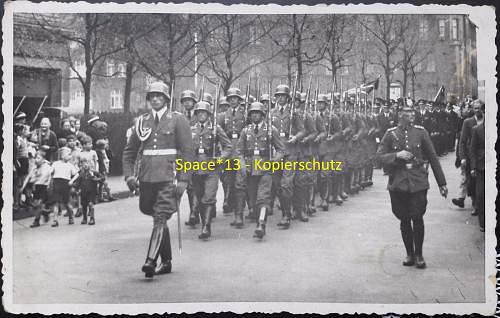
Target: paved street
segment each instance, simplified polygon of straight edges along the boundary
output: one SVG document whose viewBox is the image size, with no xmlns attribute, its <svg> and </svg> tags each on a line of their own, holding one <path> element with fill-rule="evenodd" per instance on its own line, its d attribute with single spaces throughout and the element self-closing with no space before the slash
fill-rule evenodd
<svg viewBox="0 0 500 318">
<path fill-rule="evenodd" d="M 387 177 L 376 169 L 372 187 L 349 199 L 342 207 L 332 206 L 329 212 L 319 212 L 306 223 L 293 223 L 289 231 L 278 230 L 279 211 L 269 219 L 267 235 L 263 241 L 252 239 L 254 224 L 247 224 L 241 231 L 229 227 L 230 217 L 218 213 L 213 225 L 213 236 L 209 242 L 198 241 L 199 228 L 193 231 L 182 225 L 183 255 L 178 254 L 176 215 L 169 221 L 173 251 L 173 273 L 146 280 L 140 270 L 144 260 L 153 220 L 138 212 L 138 198 L 129 198 L 96 206 L 96 226 L 80 225 L 79 218 L 72 226 L 65 221 L 57 228 L 51 228 L 49 222 L 36 229 L 29 228 L 32 219 L 14 221 L 14 303 L 108 303 L 246 301 L 267 301 L 377 303 L 417 303 L 484 302 L 484 234 L 479 231 L 476 218 L 470 215 L 470 200 L 466 200 L 466 209 L 460 209 L 453 206 L 450 199 L 456 195 L 459 174 L 453 165 L 454 155 L 441 158 L 450 192 L 447 200 L 440 196 L 431 171 L 428 210 L 425 218 L 426 230 L 424 253 L 428 268 L 423 270 L 401 266 L 405 251 L 400 237 L 399 222 L 391 213 L 389 195 L 386 189 Z M 187 200 L 185 196 L 181 205 L 182 224 L 188 217 Z"/>
</svg>

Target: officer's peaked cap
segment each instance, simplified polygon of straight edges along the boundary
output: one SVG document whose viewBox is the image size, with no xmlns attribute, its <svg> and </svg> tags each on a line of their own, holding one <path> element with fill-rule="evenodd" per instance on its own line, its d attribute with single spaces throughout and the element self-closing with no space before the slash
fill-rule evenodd
<svg viewBox="0 0 500 318">
<path fill-rule="evenodd" d="M 17 120 L 19 120 L 27 118 L 27 116 L 24 112 L 20 112 L 16 114 L 14 119 Z"/>
</svg>

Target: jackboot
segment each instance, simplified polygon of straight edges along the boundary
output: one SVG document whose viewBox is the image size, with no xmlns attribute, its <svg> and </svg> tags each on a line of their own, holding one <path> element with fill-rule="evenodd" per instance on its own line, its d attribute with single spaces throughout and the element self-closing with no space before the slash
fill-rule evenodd
<svg viewBox="0 0 500 318">
<path fill-rule="evenodd" d="M 290 200 L 288 200 L 280 198 L 280 204 L 282 211 L 282 218 L 278 224 L 276 225 L 278 226 L 284 228 L 282 229 L 287 229 L 290 227 L 291 217 L 291 205 Z"/>
<path fill-rule="evenodd" d="M 157 269 L 155 271 L 155 275 L 160 275 L 170 273 L 172 269 L 172 265 L 171 262 L 172 256 L 170 238 L 169 230 L 167 226 L 165 225 L 163 229 L 164 233 L 162 238 L 160 250 L 161 263 Z"/>
<path fill-rule="evenodd" d="M 340 194 L 341 194 L 341 189 L 342 189 L 341 185 L 342 181 L 342 176 L 336 175 L 332 178 L 334 178 L 333 186 L 334 190 L 334 203 L 338 206 L 342 205 L 343 201 L 343 200 Z"/>
<path fill-rule="evenodd" d="M 188 221 L 185 222 L 185 225 L 187 225 L 191 227 L 191 228 L 195 228 L 196 224 L 200 223 L 199 217 L 200 218 L 199 212 L 198 201 L 197 197 L 190 191 L 188 192 L 188 197 L 190 209 L 190 213 Z"/>
<path fill-rule="evenodd" d="M 327 178 L 326 186 L 327 198 L 327 203 L 333 203 L 334 201 L 333 184 L 334 181 L 332 176 L 330 174 Z"/>
<path fill-rule="evenodd" d="M 257 223 L 257 227 L 254 233 L 254 237 L 261 239 L 263 238 L 265 234 L 265 230 L 267 217 L 267 210 L 265 207 L 261 207 L 258 220 Z"/>
<path fill-rule="evenodd" d="M 348 197 L 347 193 L 351 194 L 351 185 L 352 169 L 349 169 L 345 174 L 344 172 L 343 181 L 343 194 L 346 198 Z M 341 198 L 344 200 L 345 200 L 344 196 Z"/>
<path fill-rule="evenodd" d="M 410 220 L 401 220 L 400 227 L 402 238 L 407 254 L 406 259 L 402 262 L 403 266 L 413 266 L 415 263 L 415 257 L 414 244 L 413 231 Z"/>
<path fill-rule="evenodd" d="M 202 204 L 201 206 L 202 222 L 202 231 L 200 235 L 199 234 L 199 239 L 205 240 L 209 238 L 211 235 L 211 220 L 213 212 L 214 206 L 215 205 L 209 204 Z"/>
<path fill-rule="evenodd" d="M 164 232 L 164 225 L 155 224 L 153 228 L 150 240 L 145 263 L 142 267 L 142 271 L 146 274 L 144 275 L 149 278 L 154 276 L 155 271 L 156 267 L 156 263 L 160 253 L 161 241 L 162 243 Z"/>
<path fill-rule="evenodd" d="M 241 192 L 239 192 L 234 195 L 236 195 L 235 200 L 235 206 L 234 217 L 235 215 L 234 221 L 230 223 L 231 226 L 235 226 L 237 228 L 242 228 L 244 225 L 243 215 L 243 211 L 245 203 L 245 194 Z M 252 211 L 249 211 L 250 214 L 252 214 Z"/>
</svg>

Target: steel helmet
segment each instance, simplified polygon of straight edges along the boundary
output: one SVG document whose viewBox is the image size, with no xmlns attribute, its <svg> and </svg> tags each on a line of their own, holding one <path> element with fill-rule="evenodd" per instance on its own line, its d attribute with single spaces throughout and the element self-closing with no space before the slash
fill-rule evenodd
<svg viewBox="0 0 500 318">
<path fill-rule="evenodd" d="M 248 103 L 251 104 L 255 101 L 255 98 L 251 95 L 249 95 L 248 98 Z M 245 100 L 245 97 L 247 96 L 243 96 L 243 98 L 240 102 L 240 104 L 244 104 Z"/>
<path fill-rule="evenodd" d="M 260 98 L 260 102 L 269 101 L 270 101 L 269 94 L 262 94 Z"/>
<path fill-rule="evenodd" d="M 240 98 L 238 99 L 243 99 L 241 93 L 240 89 L 235 87 L 231 87 L 227 92 L 226 98 L 235 97 L 233 96 Z"/>
<path fill-rule="evenodd" d="M 219 106 L 228 105 L 229 105 L 229 104 L 226 97 L 224 96 L 222 96 L 219 100 Z"/>
<path fill-rule="evenodd" d="M 204 101 L 199 101 L 201 102 L 196 103 L 194 112 L 197 113 L 197 111 L 202 111 L 200 110 L 206 111 L 210 114 L 212 114 L 211 106 L 208 102 Z"/>
<path fill-rule="evenodd" d="M 170 96 L 168 87 L 165 83 L 161 82 L 154 82 L 148 86 L 147 94 L 146 99 L 148 99 L 148 95 L 151 93 L 155 93 L 154 92 L 163 94 L 168 100 L 170 100 Z"/>
<path fill-rule="evenodd" d="M 192 99 L 195 103 L 197 102 L 196 93 L 194 91 L 190 90 L 184 90 L 181 94 L 180 100 L 181 102 L 186 99 Z"/>
<path fill-rule="evenodd" d="M 287 85 L 283 84 L 279 84 L 281 85 L 278 85 L 275 91 L 275 96 L 283 94 L 289 96 L 290 96 L 290 89 Z"/>
<path fill-rule="evenodd" d="M 262 103 L 258 102 L 252 102 L 250 106 L 248 111 L 249 115 L 252 111 L 258 111 L 265 115 L 266 111 L 265 112 L 264 105 Z"/>
<path fill-rule="evenodd" d="M 203 96 L 202 101 L 208 102 L 211 106 L 213 103 L 213 98 L 211 94 L 209 93 L 204 93 Z"/>
<path fill-rule="evenodd" d="M 328 100 L 328 96 L 325 94 L 319 94 L 318 97 L 317 101 L 320 102 L 325 102 L 325 104 Z"/>
</svg>

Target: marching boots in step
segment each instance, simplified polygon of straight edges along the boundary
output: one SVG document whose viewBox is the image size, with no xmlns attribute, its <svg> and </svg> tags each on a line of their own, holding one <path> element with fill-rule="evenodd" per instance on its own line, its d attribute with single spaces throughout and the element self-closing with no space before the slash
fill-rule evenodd
<svg viewBox="0 0 500 318">
<path fill-rule="evenodd" d="M 333 183 L 334 181 L 332 175 L 328 175 L 326 183 L 327 185 L 326 189 L 327 191 L 327 203 L 333 203 L 334 201 L 334 197 L 333 188 L 334 190 Z"/>
<path fill-rule="evenodd" d="M 319 207 L 324 211 L 328 211 L 328 203 L 327 199 L 328 193 L 328 182 L 327 178 L 319 176 L 318 181 L 318 189 L 320 197 L 320 202 Z"/>
<path fill-rule="evenodd" d="M 148 249 L 146 260 L 145 264 L 142 266 L 142 270 L 145 274 L 146 277 L 153 277 L 155 272 L 156 267 L 156 263 L 160 253 L 160 249 L 163 238 L 164 232 L 164 225 L 159 224 L 155 224 L 153 228 Z"/>
<path fill-rule="evenodd" d="M 302 222 L 308 222 L 309 220 L 307 216 L 305 215 L 306 211 L 306 202 L 308 198 L 307 190 L 303 189 L 299 192 L 297 196 L 298 198 L 296 207 L 295 211 L 296 213 L 295 215 L 296 219 L 301 221 Z"/>
<path fill-rule="evenodd" d="M 172 269 L 171 258 L 172 260 L 172 254 L 171 247 L 169 230 L 166 224 L 163 229 L 164 233 L 163 234 L 161 243 L 160 252 L 161 263 L 157 269 L 155 271 L 155 275 L 158 275 L 170 273 Z"/>
<path fill-rule="evenodd" d="M 237 191 L 235 194 L 235 202 L 234 217 L 235 215 L 234 221 L 229 224 L 232 226 L 234 226 L 239 229 L 243 227 L 244 225 L 243 216 L 243 212 L 245 204 L 245 193 L 241 191 Z"/>
<path fill-rule="evenodd" d="M 267 211 L 266 207 L 261 207 L 259 213 L 257 223 L 257 227 L 254 233 L 254 237 L 261 239 L 263 238 L 265 234 L 265 230 L 267 217 Z"/>
<path fill-rule="evenodd" d="M 213 213 L 214 205 L 212 204 L 201 204 L 202 224 L 202 231 L 200 235 L 199 234 L 199 239 L 208 239 L 211 235 L 211 220 Z"/>
<path fill-rule="evenodd" d="M 346 173 L 343 173 L 339 176 L 340 180 L 340 186 L 339 193 L 342 200 L 344 201 L 348 200 L 348 196 L 346 192 Z"/>
<path fill-rule="evenodd" d="M 333 176 L 334 182 L 333 184 L 334 188 L 334 203 L 338 206 L 342 205 L 343 201 L 341 196 L 342 188 L 342 179 L 343 179 L 342 175 L 338 175 L 338 174 Z"/>
<path fill-rule="evenodd" d="M 309 212 L 311 215 L 315 213 L 316 213 L 316 209 L 315 202 L 317 189 L 316 188 L 316 182 L 313 183 L 313 184 L 308 187 L 309 191 L 309 197 L 308 195 L 309 201 L 308 199 L 309 207 Z"/>
</svg>

